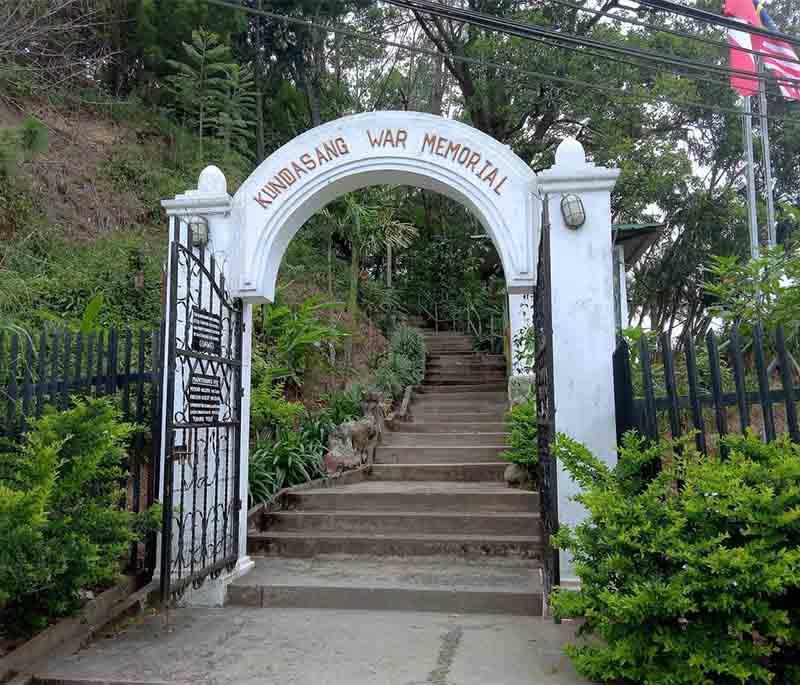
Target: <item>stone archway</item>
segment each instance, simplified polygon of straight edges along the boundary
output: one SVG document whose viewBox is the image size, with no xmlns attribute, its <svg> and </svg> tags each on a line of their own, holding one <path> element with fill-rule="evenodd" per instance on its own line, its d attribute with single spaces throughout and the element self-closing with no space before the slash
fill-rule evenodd
<svg viewBox="0 0 800 685">
<path fill-rule="evenodd" d="M 619 172 L 588 163 L 582 146 L 567 138 L 558 149 L 555 166 L 538 176 L 506 146 L 464 124 L 420 112 L 376 112 L 342 118 L 308 131 L 282 147 L 259 166 L 231 199 L 224 175 L 217 167 L 208 167 L 200 176 L 198 188 L 163 203 L 171 218 L 173 243 L 183 243 L 182 251 L 198 260 L 213 259 L 213 267 L 205 273 L 220 278 L 219 288 L 241 303 L 240 385 L 244 389 L 238 407 L 237 473 L 238 507 L 247 502 L 247 482 L 252 303 L 273 301 L 280 262 L 293 236 L 314 213 L 344 193 L 379 184 L 410 185 L 442 193 L 469 208 L 481 222 L 499 253 L 507 285 L 512 339 L 532 322 L 532 301 L 540 242 L 542 209 L 546 206 L 550 217 L 549 248 L 552 277 L 549 294 L 552 311 L 552 404 L 554 430 L 572 435 L 609 463 L 615 460 L 616 445 L 612 355 L 615 344 L 610 195 Z M 578 487 L 561 468 L 557 474 L 557 519 L 575 525 L 583 516 L 583 509 L 571 499 Z M 204 290 L 193 283 L 197 274 L 170 259 L 170 299 L 194 287 L 202 301 Z M 567 226 L 560 210 L 561 197 L 568 193 L 578 193 L 585 207 L 586 223 L 576 230 Z M 247 519 L 239 515 L 233 544 L 238 548 L 238 575 L 250 566 L 246 551 Z M 165 387 L 187 379 L 169 368 L 170 335 L 166 338 Z M 206 235 L 200 247 L 193 245 L 192 227 L 203 224 Z M 562 554 L 563 581 L 572 580 L 571 564 Z M 162 449 L 162 463 L 175 465 L 177 457 Z M 224 583 L 211 584 L 211 592 L 224 592 Z M 187 407 L 170 407 L 175 416 Z M 203 355 L 191 350 L 185 354 L 196 358 Z M 513 349 L 512 372 L 518 352 Z M 168 408 L 166 395 L 161 406 Z"/>
<path fill-rule="evenodd" d="M 540 206 L 536 198 L 537 180 L 533 170 L 507 147 L 475 129 L 455 121 L 423 113 L 385 111 L 349 116 L 317 127 L 292 140 L 263 162 L 233 197 L 234 224 L 238 227 L 231 257 L 236 266 L 234 294 L 251 301 L 273 299 L 278 270 L 288 244 L 299 228 L 317 211 L 342 194 L 373 185 L 387 184 L 415 186 L 441 193 L 463 204 L 478 217 L 498 250 L 509 287 L 531 291 L 536 281 L 536 248 L 538 242 Z"/>
</svg>

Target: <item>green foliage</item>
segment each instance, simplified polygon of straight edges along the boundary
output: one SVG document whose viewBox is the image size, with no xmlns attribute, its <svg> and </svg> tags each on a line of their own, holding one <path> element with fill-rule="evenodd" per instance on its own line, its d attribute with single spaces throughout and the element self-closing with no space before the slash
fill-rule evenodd
<svg viewBox="0 0 800 685">
<path fill-rule="evenodd" d="M 251 452 L 250 477 L 250 495 L 252 502 L 267 501 L 279 490 L 312 480 L 325 474 L 322 459 L 323 453 L 318 444 L 303 442 L 303 436 L 297 433 L 288 433 L 275 440 L 259 442 Z"/>
<path fill-rule="evenodd" d="M 392 354 L 399 355 L 410 360 L 415 366 L 411 385 L 420 384 L 424 377 L 427 351 L 424 338 L 420 330 L 407 326 L 401 326 L 393 331 L 389 339 L 389 349 Z"/>
<path fill-rule="evenodd" d="M 507 414 L 507 421 L 509 428 L 509 448 L 502 453 L 503 458 L 511 462 L 527 468 L 532 476 L 535 476 L 535 468 L 538 463 L 538 438 L 537 417 L 535 397 L 531 394 L 526 400 L 512 407 Z"/>
<path fill-rule="evenodd" d="M 274 384 L 271 376 L 264 371 L 265 363 L 262 359 L 255 358 L 254 363 L 254 378 L 251 387 L 250 423 L 254 438 L 259 441 L 269 439 L 276 439 L 281 436 L 286 435 L 297 429 L 300 419 L 305 413 L 305 408 L 301 402 L 289 402 L 284 397 L 284 384 Z"/>
<path fill-rule="evenodd" d="M 364 388 L 359 385 L 354 385 L 347 389 L 334 392 L 327 396 L 326 401 L 326 410 L 330 415 L 333 425 L 337 426 L 345 422 L 363 416 L 362 403 L 364 396 Z"/>
<path fill-rule="evenodd" d="M 705 286 L 706 291 L 717 300 L 710 311 L 728 324 L 752 324 L 760 321 L 770 329 L 778 325 L 786 326 L 789 334 L 795 334 L 800 323 L 800 294 L 796 285 L 800 276 L 800 253 L 796 246 L 765 248 L 758 259 L 746 259 L 735 257 L 714 257 Z"/>
<path fill-rule="evenodd" d="M 330 346 L 348 335 L 339 326 L 326 320 L 323 315 L 327 311 L 342 307 L 338 302 L 323 302 L 322 297 L 310 297 L 298 306 L 282 305 L 263 305 L 260 314 L 260 326 L 257 330 L 259 348 L 270 367 L 272 378 L 285 378 L 297 385 L 301 385 L 310 356 L 322 354 Z"/>
<path fill-rule="evenodd" d="M 407 326 L 400 326 L 392 334 L 389 341 L 389 351 L 382 359 L 375 371 L 374 380 L 375 387 L 388 399 L 397 400 L 401 398 L 406 388 L 421 383 L 424 377 L 426 358 L 426 348 L 423 336 L 419 331 Z"/>
<path fill-rule="evenodd" d="M 183 43 L 184 53 L 182 60 L 168 60 L 169 65 L 178 73 L 166 79 L 182 122 L 194 129 L 199 138 L 201 151 L 205 132 L 215 120 L 218 126 L 223 126 L 228 133 L 232 133 L 233 120 L 244 111 L 240 105 L 237 112 L 231 113 L 232 103 L 226 103 L 226 97 L 231 97 L 235 88 L 241 88 L 241 82 L 234 85 L 231 78 L 239 79 L 241 73 L 237 65 L 232 61 L 230 48 L 222 43 L 218 35 L 204 29 L 192 31 L 192 43 Z"/>
<path fill-rule="evenodd" d="M 16 175 L 19 163 L 33 156 L 46 150 L 48 146 L 48 131 L 37 119 L 29 118 L 21 126 L 12 128 L 0 128 L 0 185 L 4 185 Z"/>
<path fill-rule="evenodd" d="M 582 587 L 577 592 L 558 591 L 553 600 L 557 615 L 584 618 L 582 632 L 591 639 L 566 648 L 580 674 L 595 681 L 663 685 L 797 683 L 800 647 L 800 447 L 783 438 L 766 445 L 755 435 L 727 438 L 730 453 L 726 460 L 705 457 L 693 450 L 691 437 L 676 444 L 665 443 L 648 446 L 634 434 L 627 435 L 616 467 L 610 469 L 584 447 L 559 435 L 555 455 L 584 490 L 577 498 L 590 515 L 574 529 L 563 525 L 556 537 L 558 546 L 571 552 Z M 663 471 L 651 478 L 655 462 L 663 463 Z"/>
<path fill-rule="evenodd" d="M 25 634 L 45 626 L 50 620 L 70 614 L 80 606 L 80 590 L 101 588 L 114 582 L 121 570 L 120 561 L 134 539 L 134 517 L 118 507 L 124 493 L 120 485 L 123 480 L 122 462 L 125 456 L 125 444 L 134 427 L 120 421 L 118 412 L 108 400 L 79 401 L 71 410 L 48 414 L 33 423 L 24 443 L 16 448 L 11 469 L 3 469 L 6 477 L 0 484 L 0 614 L 4 634 Z"/>
<path fill-rule="evenodd" d="M 78 330 L 84 325 L 87 312 L 91 313 L 101 297 L 102 305 L 91 316 L 91 327 L 155 328 L 161 318 L 161 258 L 151 252 L 150 239 L 145 233 L 134 231 L 113 234 L 91 241 L 76 242 L 56 239 L 38 230 L 25 239 L 0 243 L 0 259 L 5 267 L 0 270 L 0 314 L 29 331 L 37 332 L 46 324 Z"/>
<path fill-rule="evenodd" d="M 252 157 L 252 142 L 255 137 L 254 126 L 256 101 L 254 90 L 254 80 L 252 67 L 248 65 L 243 66 L 233 63 L 227 71 L 227 78 L 223 85 L 224 93 L 218 112 L 210 119 L 216 127 L 218 137 L 223 140 L 225 152 L 229 152 L 232 146 L 245 156 Z"/>
</svg>

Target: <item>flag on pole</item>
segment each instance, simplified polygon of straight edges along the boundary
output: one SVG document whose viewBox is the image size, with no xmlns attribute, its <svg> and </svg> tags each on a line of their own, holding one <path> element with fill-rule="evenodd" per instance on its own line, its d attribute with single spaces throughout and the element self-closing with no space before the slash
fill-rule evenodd
<svg viewBox="0 0 800 685">
<path fill-rule="evenodd" d="M 730 56 L 731 67 L 739 72 L 744 72 L 752 74 L 754 78 L 749 78 L 745 75 L 735 73 L 731 77 L 731 87 L 742 96 L 747 97 L 758 94 L 759 90 L 759 83 L 756 77 L 758 72 L 754 54 L 745 50 L 755 50 L 753 36 L 749 32 L 730 29 L 728 35 L 728 41 L 731 47 Z M 761 24 L 753 0 L 726 0 L 724 14 L 747 24 L 757 26 Z"/>
<path fill-rule="evenodd" d="M 780 79 L 786 79 L 797 80 L 796 84 L 778 80 L 778 86 L 785 99 L 800 101 L 800 62 L 796 53 L 791 44 L 778 38 L 762 36 L 753 36 L 753 44 L 756 50 L 765 54 L 761 58 L 762 63 Z M 758 0 L 752 0 L 756 13 L 756 25 L 776 32 L 780 32 L 777 26 L 768 13 L 763 3 Z"/>
</svg>

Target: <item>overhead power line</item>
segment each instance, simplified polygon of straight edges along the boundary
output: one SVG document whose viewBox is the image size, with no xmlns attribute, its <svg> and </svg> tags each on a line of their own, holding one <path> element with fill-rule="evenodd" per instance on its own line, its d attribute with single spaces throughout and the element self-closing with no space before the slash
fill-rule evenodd
<svg viewBox="0 0 800 685">
<path fill-rule="evenodd" d="M 800 47 L 800 38 L 789 35 L 781 32 L 777 32 L 743 23 L 733 18 L 689 6 L 670 0 L 634 0 L 639 4 L 673 14 L 695 19 L 706 23 L 723 27 L 742 32 L 783 41 L 791 44 Z"/>
<path fill-rule="evenodd" d="M 620 101 L 624 101 L 634 104 L 645 104 L 649 103 L 694 108 L 714 113 L 741 116 L 741 110 L 738 109 L 678 98 L 635 95 L 616 87 L 604 86 L 595 83 L 517 67 L 505 63 L 442 52 L 436 49 L 415 46 L 383 38 L 375 35 L 338 26 L 332 26 L 293 16 L 247 7 L 230 0 L 202 0 L 206 3 L 244 12 L 251 15 L 265 17 L 292 24 L 340 35 L 413 53 L 436 57 L 444 57 L 452 61 L 482 67 L 488 67 L 517 76 L 524 75 L 539 81 L 550 82 L 583 90 L 587 89 L 612 95 Z M 779 122 L 800 121 L 794 117 L 767 115 L 768 120 Z"/>
<path fill-rule="evenodd" d="M 690 33 L 676 29 L 642 21 L 610 12 L 583 6 L 564 0 L 547 0 L 549 2 L 585 13 L 606 18 L 647 29 L 655 32 L 664 33 L 678 37 L 718 47 L 726 50 L 730 48 L 730 44 L 722 40 Z M 737 50 L 757 56 L 764 57 L 774 57 L 774 54 L 748 48 L 737 46 Z M 618 9 L 635 12 L 637 9 L 624 5 L 617 5 Z M 800 60 L 795 60 L 787 57 L 784 61 L 800 63 Z"/>
<path fill-rule="evenodd" d="M 383 0 L 388 4 L 409 10 L 446 18 L 490 30 L 522 38 L 534 37 L 550 39 L 579 47 L 586 46 L 620 54 L 658 62 L 674 67 L 712 71 L 733 76 L 739 76 L 754 80 L 770 80 L 770 76 L 761 73 L 756 74 L 746 71 L 661 53 L 655 51 L 613 43 L 526 23 L 498 17 L 471 10 L 456 8 L 425 0 Z M 800 86 L 800 79 L 782 78 L 776 80 L 792 86 Z"/>
</svg>

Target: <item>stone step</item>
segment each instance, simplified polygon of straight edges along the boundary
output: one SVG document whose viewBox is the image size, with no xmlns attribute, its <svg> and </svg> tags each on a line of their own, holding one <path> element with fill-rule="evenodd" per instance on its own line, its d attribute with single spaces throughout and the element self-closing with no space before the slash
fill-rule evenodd
<svg viewBox="0 0 800 685">
<path fill-rule="evenodd" d="M 387 481 L 443 481 L 466 482 L 502 482 L 504 473 L 507 463 L 499 461 L 494 462 L 428 463 L 398 464 L 373 464 L 370 475 L 372 479 Z"/>
<path fill-rule="evenodd" d="M 262 531 L 248 534 L 248 553 L 255 555 L 295 557 L 311 557 L 334 554 L 389 556 L 432 556 L 449 555 L 460 557 L 508 556 L 527 559 L 541 559 L 543 539 L 537 535 L 515 536 L 498 536 L 458 534 L 428 535 L 411 532 L 399 534 L 363 534 L 324 532 L 282 532 Z"/>
<path fill-rule="evenodd" d="M 421 410 L 417 407 L 412 407 L 412 413 L 416 421 L 421 421 L 425 423 L 434 423 L 444 421 L 451 421 L 455 423 L 472 423 L 476 424 L 501 422 L 505 420 L 507 411 L 506 406 L 499 406 L 487 409 L 481 409 L 473 407 L 467 409 L 459 408 L 444 408 L 438 407 Z"/>
<path fill-rule="evenodd" d="M 500 454 L 508 448 L 502 445 L 480 446 L 465 446 L 460 446 L 381 446 L 377 449 L 375 457 L 375 464 L 392 465 L 439 464 L 441 465 L 456 464 L 497 463 L 505 461 Z"/>
<path fill-rule="evenodd" d="M 366 481 L 361 483 L 334 487 L 299 490 L 285 496 L 284 501 L 287 509 L 302 511 L 325 511 L 340 510 L 355 511 L 452 512 L 489 513 L 516 512 L 537 513 L 540 509 L 539 493 L 510 488 L 498 482 L 414 482 Z"/>
<path fill-rule="evenodd" d="M 470 354 L 438 356 L 428 354 L 427 364 L 429 368 L 438 370 L 445 369 L 483 368 L 488 369 L 505 369 L 507 365 L 505 358 L 501 356 L 485 355 L 478 352 L 474 352 Z"/>
<path fill-rule="evenodd" d="M 503 450 L 508 443 L 508 433 L 501 431 L 499 432 L 477 432 L 457 433 L 453 432 L 420 434 L 416 433 L 403 433 L 387 432 L 383 434 L 383 440 L 378 449 L 379 454 L 384 450 L 390 451 L 397 447 L 423 449 L 427 448 L 459 450 L 470 449 L 481 450 L 487 447 L 495 447 Z"/>
<path fill-rule="evenodd" d="M 439 398 L 433 399 L 421 398 L 414 401 L 412 405 L 412 413 L 414 417 L 419 417 L 437 414 L 470 413 L 481 413 L 488 412 L 503 416 L 507 408 L 507 399 L 504 395 L 501 399 L 493 400 L 454 398 L 456 399 L 443 399 Z"/>
<path fill-rule="evenodd" d="M 490 354 L 487 352 L 480 352 L 477 350 L 473 350 L 467 354 L 457 355 L 448 354 L 444 356 L 440 356 L 436 354 L 428 353 L 428 363 L 449 365 L 458 364 L 485 364 L 489 366 L 506 366 L 506 360 L 505 355 L 501 354 Z"/>
<path fill-rule="evenodd" d="M 501 536 L 512 536 L 541 535 L 542 531 L 539 513 L 475 513 L 453 512 L 396 512 L 335 510 L 337 511 L 283 511 L 265 514 L 262 520 L 262 532 L 274 532 L 305 531 L 318 532 L 333 531 L 341 533 L 374 534 L 400 534 L 415 533 L 442 535 L 447 534 L 458 534 Z"/>
<path fill-rule="evenodd" d="M 404 560 L 377 558 L 318 557 L 313 559 L 278 558 L 255 558 L 255 568 L 228 586 L 227 601 L 229 605 L 250 607 L 358 610 L 390 610 L 542 616 L 542 586 L 540 569 L 534 562 L 508 559 L 470 561 L 448 558 L 417 558 L 412 565 Z"/>
<path fill-rule="evenodd" d="M 498 392 L 505 395 L 507 390 L 505 382 L 491 382 L 472 384 L 457 381 L 452 384 L 441 384 L 438 380 L 436 383 L 427 380 L 418 388 L 418 392 L 427 397 L 439 395 L 446 395 L 464 393 L 473 393 Z M 474 382 L 471 378 L 467 380 Z"/>
<path fill-rule="evenodd" d="M 492 433 L 504 433 L 508 427 L 506 423 L 501 421 L 476 421 L 461 423 L 446 421 L 434 422 L 413 421 L 415 422 L 395 422 L 390 432 L 384 436 L 403 434 L 435 434 L 456 433 L 476 435 L 483 432 Z"/>
<path fill-rule="evenodd" d="M 508 393 L 503 390 L 488 390 L 466 391 L 461 390 L 445 391 L 430 390 L 419 394 L 415 399 L 414 404 L 421 404 L 431 402 L 479 402 L 492 402 L 503 403 L 508 401 Z"/>
</svg>

